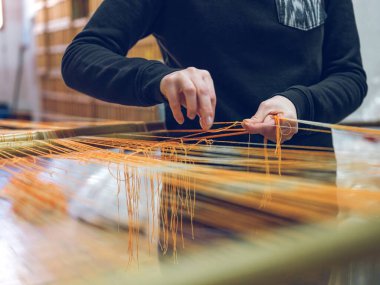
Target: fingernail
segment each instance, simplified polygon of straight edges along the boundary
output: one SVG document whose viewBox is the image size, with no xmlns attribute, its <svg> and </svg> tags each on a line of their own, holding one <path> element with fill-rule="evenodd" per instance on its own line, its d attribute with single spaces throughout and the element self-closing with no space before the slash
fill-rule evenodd
<svg viewBox="0 0 380 285">
<path fill-rule="evenodd" d="M 249 125 L 250 124 L 250 120 L 248 119 L 244 119 L 243 122 L 244 125 Z"/>
<path fill-rule="evenodd" d="M 199 121 L 200 123 L 200 125 L 203 130 L 207 130 L 211 128 L 213 124 L 213 120 L 212 120 L 211 116 L 207 116 L 207 117 L 203 119 L 201 117 Z"/>
<path fill-rule="evenodd" d="M 199 123 L 202 129 L 205 129 L 203 122 L 203 121 L 200 117 L 199 119 Z"/>
<path fill-rule="evenodd" d="M 196 116 L 197 115 L 188 115 L 190 114 L 187 115 L 189 119 L 194 120 Z"/>
<path fill-rule="evenodd" d="M 211 117 L 212 116 L 207 116 L 205 120 L 205 124 L 208 129 L 212 127 L 213 123 L 213 121 Z"/>
<path fill-rule="evenodd" d="M 245 121 L 244 119 L 244 123 L 246 126 L 250 126 L 252 127 L 258 122 L 253 121 L 255 120 L 250 119 L 246 119 Z"/>
</svg>

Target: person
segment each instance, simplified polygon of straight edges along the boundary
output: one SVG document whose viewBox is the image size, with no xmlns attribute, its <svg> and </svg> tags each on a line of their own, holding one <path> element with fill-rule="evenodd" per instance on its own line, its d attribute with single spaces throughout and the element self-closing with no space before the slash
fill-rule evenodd
<svg viewBox="0 0 380 285">
<path fill-rule="evenodd" d="M 359 107 L 367 92 L 366 75 L 362 66 L 359 39 L 351 0 L 296 0 L 248 1 L 190 0 L 186 1 L 170 0 L 104 0 L 82 32 L 78 34 L 66 50 L 62 62 L 62 75 L 68 86 L 101 100 L 125 105 L 150 106 L 165 102 L 167 129 L 198 127 L 197 116 L 203 129 L 209 129 L 214 121 L 228 122 L 246 120 L 244 126 L 250 133 L 262 135 L 273 141 L 276 137 L 271 114 L 278 114 L 289 118 L 334 123 L 338 122 Z M 140 58 L 124 58 L 128 51 L 136 42 L 151 34 L 155 36 L 162 52 L 164 63 Z M 297 124 L 293 123 L 292 131 L 284 131 L 283 139 L 290 144 L 305 145 L 332 146 L 331 136 L 301 131 L 297 133 Z"/>
<path fill-rule="evenodd" d="M 276 130 L 273 123 L 273 114 L 287 118 L 332 123 L 340 121 L 359 107 L 367 92 L 366 75 L 362 65 L 359 39 L 351 0 L 252 0 L 248 1 L 204 0 L 104 0 L 82 32 L 78 34 L 66 50 L 62 62 L 62 75 L 68 86 L 101 100 L 125 105 L 148 106 L 165 103 L 166 124 L 168 129 L 201 128 L 208 130 L 216 122 L 230 122 L 241 121 L 248 132 L 258 136 L 252 136 L 252 142 L 259 142 L 263 137 L 276 141 Z M 299 130 L 296 121 L 292 121 L 290 131 L 286 122 L 282 137 L 285 144 L 307 146 L 333 147 L 331 134 Z M 125 58 L 127 52 L 141 39 L 151 34 L 155 37 L 162 52 L 164 62 L 135 58 Z M 320 274 L 320 284 L 326 284 L 329 275 L 327 271 Z"/>
</svg>

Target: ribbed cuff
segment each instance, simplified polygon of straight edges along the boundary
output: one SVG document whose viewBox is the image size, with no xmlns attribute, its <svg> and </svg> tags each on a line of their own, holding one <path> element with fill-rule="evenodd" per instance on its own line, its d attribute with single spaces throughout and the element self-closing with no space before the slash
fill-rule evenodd
<svg viewBox="0 0 380 285">
<path fill-rule="evenodd" d="M 297 113 L 297 117 L 298 119 L 307 120 L 313 120 L 314 116 L 314 115 L 311 98 L 310 100 L 309 96 L 311 96 L 301 87 L 296 86 L 290 88 L 284 92 L 274 94 L 285 97 L 291 101 L 294 105 L 296 109 Z"/>
<path fill-rule="evenodd" d="M 140 80 L 136 82 L 139 93 L 142 105 L 151 105 L 163 103 L 166 101 L 163 95 L 160 90 L 160 85 L 162 78 L 171 73 L 180 70 L 176 68 L 172 68 L 158 61 L 151 61 L 151 63 L 143 69 L 139 77 Z"/>
</svg>

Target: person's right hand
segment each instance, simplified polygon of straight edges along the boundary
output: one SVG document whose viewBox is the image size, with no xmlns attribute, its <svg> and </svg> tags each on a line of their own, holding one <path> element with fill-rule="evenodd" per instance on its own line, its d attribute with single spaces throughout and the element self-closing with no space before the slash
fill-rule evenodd
<svg viewBox="0 0 380 285">
<path fill-rule="evenodd" d="M 213 81 L 209 72 L 205 70 L 197 69 L 193 67 L 189 67 L 189 68 L 166 75 L 161 81 L 160 88 L 161 93 L 165 96 L 168 101 L 174 117 L 179 124 L 184 124 L 184 117 L 181 111 L 181 105 L 187 109 L 187 117 L 192 120 L 198 115 L 200 119 L 200 124 L 203 130 L 207 130 L 210 129 L 214 121 L 216 101 L 216 96 Z"/>
</svg>

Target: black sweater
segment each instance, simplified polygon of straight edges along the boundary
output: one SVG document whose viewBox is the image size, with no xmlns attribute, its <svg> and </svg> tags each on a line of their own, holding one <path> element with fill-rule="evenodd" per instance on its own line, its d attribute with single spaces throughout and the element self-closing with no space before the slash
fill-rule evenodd
<svg viewBox="0 0 380 285">
<path fill-rule="evenodd" d="M 145 0 L 105 0 L 84 29 L 74 40 L 65 53 L 62 64 L 62 74 L 67 85 L 96 98 L 110 102 L 128 105 L 148 106 L 164 102 L 159 86 L 162 78 L 173 71 L 192 66 L 209 71 L 214 80 L 217 98 L 216 121 L 236 121 L 251 117 L 256 111 L 261 102 L 277 94 L 285 96 L 295 104 L 299 119 L 336 123 L 359 107 L 367 91 L 366 76 L 362 66 L 359 40 L 353 11 L 352 0 Z M 139 40 L 151 34 L 155 36 L 161 48 L 165 63 L 138 58 L 125 58 L 126 53 Z M 167 108 L 167 124 L 170 129 L 176 127 L 175 121 Z M 193 123 L 187 121 L 187 127 Z"/>
</svg>

